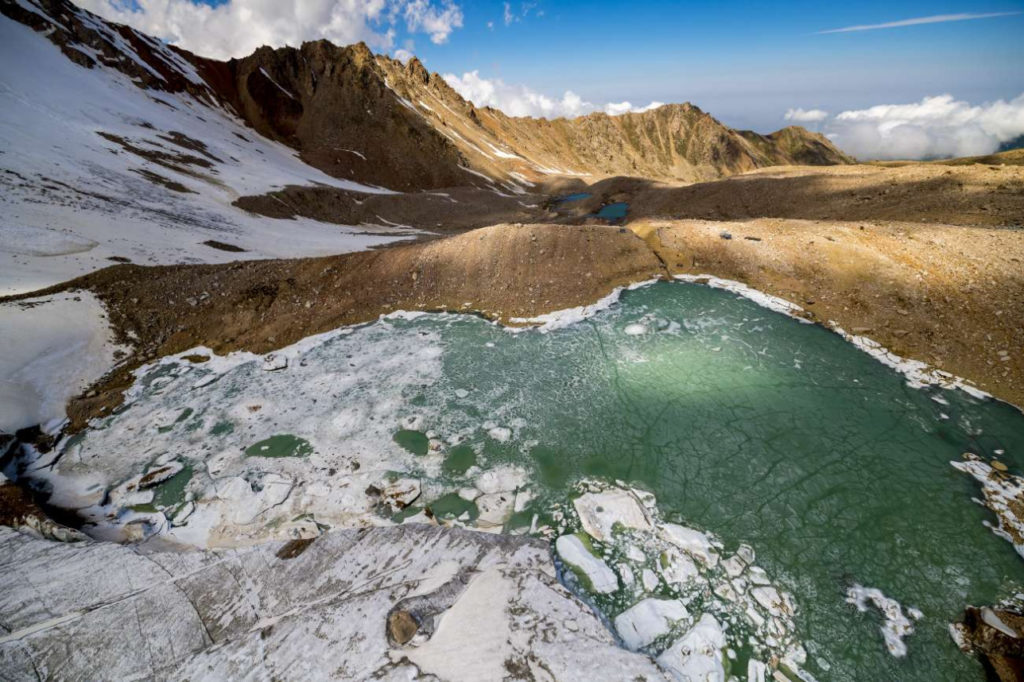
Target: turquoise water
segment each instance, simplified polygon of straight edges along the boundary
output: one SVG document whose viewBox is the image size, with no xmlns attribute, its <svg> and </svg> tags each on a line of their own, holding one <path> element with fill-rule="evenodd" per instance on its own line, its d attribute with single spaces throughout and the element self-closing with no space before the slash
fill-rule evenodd
<svg viewBox="0 0 1024 682">
<path fill-rule="evenodd" d="M 576 201 L 588 198 L 593 195 L 589 193 L 584 192 L 580 193 L 575 193 L 560 197 L 557 199 L 557 203 L 567 203 Z"/>
<path fill-rule="evenodd" d="M 185 364 L 156 367 L 140 379 L 141 397 L 79 440 L 81 452 L 60 462 L 63 475 L 88 466 L 126 478 L 144 469 L 124 462 L 171 453 L 192 468 L 191 491 L 201 496 L 211 474 L 249 477 L 281 467 L 294 479 L 342 488 L 377 461 L 406 462 L 400 475 L 420 478 L 425 490 L 405 517 L 430 504 L 440 518 L 478 517 L 478 509 L 452 493 L 477 483 L 479 474 L 508 464 L 523 468 L 536 499 L 512 518 L 510 526 L 551 519 L 552 508 L 565 505 L 578 480 L 624 481 L 654 493 L 662 518 L 716 534 L 729 553 L 748 543 L 773 582 L 795 598 L 797 636 L 810 654 L 805 668 L 821 680 L 980 680 L 981 666 L 956 648 L 946 630 L 967 605 L 993 604 L 1024 590 L 1021 557 L 983 524 L 995 516 L 971 499 L 980 496 L 978 483 L 949 465 L 967 451 L 1002 460 L 1017 475 L 1024 469 L 1024 415 L 1011 406 L 950 390 L 910 388 L 903 377 L 821 327 L 800 323 L 730 293 L 694 284 L 659 283 L 623 294 L 619 304 L 561 330 L 513 332 L 473 316 L 431 315 L 365 325 L 312 346 L 283 371 L 264 372 L 257 361 L 238 365 L 213 382 L 195 381 L 209 369 Z M 860 613 L 844 599 L 853 584 L 873 587 L 924 615 L 906 641 L 908 656 L 896 659 L 884 649 L 878 612 Z M 352 453 L 363 454 L 361 469 L 346 463 Z"/>
<path fill-rule="evenodd" d="M 612 221 L 619 221 L 624 220 L 628 212 L 629 204 L 625 202 L 618 202 L 605 205 L 596 213 L 597 217 Z"/>
<path fill-rule="evenodd" d="M 1000 448 L 1012 472 L 1024 466 L 1024 415 L 1004 403 L 974 399 L 960 391 L 910 389 L 902 377 L 823 328 L 799 323 L 730 294 L 696 285 L 659 284 L 623 295 L 621 304 L 591 319 L 559 331 L 513 335 L 471 318 L 445 324 L 443 381 L 425 396 L 452 424 L 479 419 L 481 401 L 490 415 L 523 420 L 512 441 L 498 445 L 481 438 L 482 463 L 527 462 L 557 497 L 572 480 L 584 476 L 635 482 L 654 493 L 664 516 L 716 533 L 731 551 L 742 542 L 756 547 L 759 563 L 796 597 L 798 632 L 811 654 L 807 669 L 822 679 L 958 679 L 981 676 L 980 665 L 957 650 L 947 632 L 947 624 L 959 619 L 964 605 L 994 603 L 1024 586 L 1021 560 L 1012 547 L 982 525 L 994 515 L 970 499 L 979 495 L 976 482 L 948 465 L 966 450 L 990 457 Z M 843 599 L 853 582 L 871 586 L 925 614 L 908 640 L 909 656 L 893 659 L 882 646 L 877 612 L 859 613 Z M 446 400 L 454 387 L 473 387 L 471 399 Z M 643 324 L 649 333 L 631 337 L 622 332 L 630 324 Z"/>
</svg>

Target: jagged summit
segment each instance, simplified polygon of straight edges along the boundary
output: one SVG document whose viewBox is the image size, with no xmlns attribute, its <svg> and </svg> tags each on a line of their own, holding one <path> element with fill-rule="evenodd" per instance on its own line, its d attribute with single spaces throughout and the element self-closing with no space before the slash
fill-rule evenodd
<svg viewBox="0 0 1024 682">
<path fill-rule="evenodd" d="M 299 150 L 302 160 L 332 176 L 404 191 L 474 185 L 517 194 L 550 175 L 573 175 L 597 178 L 619 174 L 680 181 L 709 180 L 765 166 L 797 163 L 823 165 L 851 161 L 824 138 L 800 128 L 787 128 L 769 135 L 730 129 L 692 104 L 669 104 L 650 111 L 613 116 L 598 112 L 572 119 L 550 120 L 508 116 L 496 109 L 474 107 L 414 57 L 406 63 L 373 52 L 363 43 L 341 47 L 324 40 L 306 42 L 299 47 L 259 48 L 249 56 L 224 62 L 202 58 L 124 26 L 107 22 L 65 0 L 2 0 L 2 13 L 43 33 L 71 59 L 82 66 L 114 68 L 130 76 L 140 88 L 189 93 L 201 101 L 226 107 L 263 135 Z"/>
</svg>

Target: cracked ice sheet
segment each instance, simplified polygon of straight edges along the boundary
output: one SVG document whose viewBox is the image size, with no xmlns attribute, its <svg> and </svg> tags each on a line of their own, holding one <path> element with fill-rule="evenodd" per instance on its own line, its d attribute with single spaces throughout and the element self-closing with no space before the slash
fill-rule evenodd
<svg viewBox="0 0 1024 682">
<path fill-rule="evenodd" d="M 370 235 L 357 228 L 320 223 L 307 219 L 281 220 L 259 217 L 230 205 L 238 196 L 263 193 L 287 185 L 325 184 L 355 191 L 380 193 L 389 191 L 333 178 L 301 162 L 293 150 L 258 135 L 225 110 L 204 104 L 187 95 L 141 90 L 124 75 L 104 67 L 89 69 L 74 64 L 43 36 L 0 15 L 0 179 L 0 296 L 34 290 L 110 265 L 110 256 L 126 257 L 140 264 L 213 263 L 249 258 L 287 258 L 353 251 L 411 236 L 411 230 L 390 229 L 391 235 Z M 135 146 L 164 152 L 197 155 L 158 137 L 176 131 L 205 144 L 217 161 L 209 168 L 194 167 L 194 174 L 184 174 L 141 158 L 96 134 L 100 131 L 123 137 Z M 137 170 L 149 171 L 179 183 L 195 193 L 180 193 L 144 179 Z M 222 251 L 202 244 L 206 239 L 226 242 L 248 250 L 243 253 Z"/>
<path fill-rule="evenodd" d="M 182 354 L 208 353 L 210 361 L 195 365 L 177 355 L 139 369 L 120 414 L 93 423 L 88 431 L 64 445 L 67 452 L 52 470 L 43 467 L 48 456 L 41 457 L 33 475 L 54 485 L 51 503 L 78 510 L 100 525 L 92 535 L 114 539 L 141 539 L 142 529 L 167 530 L 167 539 L 195 546 L 227 546 L 294 534 L 318 534 L 316 523 L 347 526 L 386 522 L 373 513 L 373 502 L 365 491 L 392 472 L 418 469 L 418 462 L 391 439 L 397 424 L 409 415 L 402 392 L 437 382 L 441 371 L 438 333 L 396 334 L 384 320 L 367 327 L 342 329 L 311 337 L 273 354 L 288 360 L 286 368 L 271 372 L 262 357 L 243 352 L 218 357 L 201 347 Z M 185 465 L 192 474 L 180 503 L 191 504 L 187 524 L 168 528 L 165 516 L 145 507 L 153 501 L 153 491 L 141 489 L 140 476 L 161 467 Z M 303 456 L 254 456 L 248 448 L 272 438 L 294 434 L 309 444 Z"/>
<path fill-rule="evenodd" d="M 552 515 L 559 520 L 556 552 L 567 571 L 567 580 L 612 621 L 626 647 L 650 653 L 666 671 L 678 679 L 725 680 L 727 673 L 734 674 L 726 650 L 752 650 L 742 666 L 764 667 L 763 659 L 774 669 L 781 665 L 805 677 L 806 652 L 796 637 L 796 606 L 791 596 L 773 585 L 765 570 L 754 564 L 755 550 L 745 545 L 722 561 L 722 544 L 711 533 L 662 521 L 654 495 L 619 484 L 613 486 L 594 481 L 582 481 L 577 487 L 579 494 L 570 505 L 560 505 Z M 635 577 L 649 572 L 654 579 L 639 581 Z"/>
<path fill-rule="evenodd" d="M 11 433 L 22 428 L 39 424 L 52 431 L 65 419 L 65 405 L 68 399 L 108 372 L 115 365 L 115 353 L 122 349 L 114 343 L 104 307 L 90 292 L 72 292 L 0 305 L 0 406 L 0 431 Z"/>
<path fill-rule="evenodd" d="M 435 671 L 448 679 L 463 679 L 472 670 L 507 671 L 507 665 L 560 679 L 664 679 L 650 658 L 622 650 L 592 612 L 557 582 L 546 547 L 535 540 L 416 525 L 332 533 L 319 538 L 291 559 L 279 557 L 281 542 L 221 552 L 141 552 L 136 548 L 104 543 L 63 544 L 44 541 L 0 528 L 0 547 L 12 565 L 0 575 L 0 615 L 10 630 L 0 638 L 0 658 L 5 676 L 77 679 L 300 679 L 406 679 Z M 423 645 L 391 648 L 385 636 L 387 612 L 403 599 L 436 588 L 436 556 L 475 576 L 446 613 L 432 639 Z M 446 658 L 433 655 L 455 645 Z M 25 589 L 32 582 L 48 589 Z M 80 654 L 68 657 L 69 647 Z"/>
</svg>

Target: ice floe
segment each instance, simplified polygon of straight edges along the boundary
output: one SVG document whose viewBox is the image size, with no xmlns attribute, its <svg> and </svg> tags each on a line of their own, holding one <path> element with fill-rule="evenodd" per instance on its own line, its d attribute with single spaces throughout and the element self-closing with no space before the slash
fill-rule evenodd
<svg viewBox="0 0 1024 682">
<path fill-rule="evenodd" d="M 661 520 L 653 494 L 622 484 L 583 481 L 579 485 L 580 493 L 561 517 L 555 551 L 579 581 L 579 587 L 611 620 L 625 647 L 650 653 L 666 671 L 681 680 L 723 680 L 738 673 L 724 650 L 749 650 L 752 672 L 783 667 L 807 676 L 801 667 L 807 656 L 795 633 L 796 603 L 788 593 L 772 583 L 766 572 L 754 564 L 754 550 L 743 544 L 734 554 L 725 553 L 721 543 L 710 533 Z M 748 666 L 746 659 L 736 665 Z"/>
<path fill-rule="evenodd" d="M 996 514 L 998 523 L 994 526 L 986 522 L 995 534 L 1011 543 L 1019 554 L 1024 558 L 1024 518 L 1020 515 L 1024 507 L 1024 478 L 1008 473 L 1004 464 L 998 468 L 986 462 L 973 453 L 964 453 L 964 461 L 954 461 L 950 463 L 954 468 L 971 476 L 981 484 L 984 498 L 984 504 Z"/>
<path fill-rule="evenodd" d="M 922 618 L 922 613 L 913 607 L 905 609 L 896 600 L 886 596 L 882 591 L 876 588 L 869 588 L 856 584 L 848 588 L 846 601 L 855 606 L 859 611 L 864 612 L 871 606 L 877 609 L 884 619 L 881 630 L 886 648 L 894 657 L 902 657 L 907 655 L 907 647 L 903 639 L 914 632 L 913 622 Z"/>
</svg>

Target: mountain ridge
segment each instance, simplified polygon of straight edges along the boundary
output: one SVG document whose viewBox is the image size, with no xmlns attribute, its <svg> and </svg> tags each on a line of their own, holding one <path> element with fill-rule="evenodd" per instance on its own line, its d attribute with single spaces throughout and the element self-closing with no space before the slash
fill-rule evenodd
<svg viewBox="0 0 1024 682">
<path fill-rule="evenodd" d="M 610 116 L 600 111 L 571 119 L 512 117 L 490 107 L 477 107 L 463 98 L 438 74 L 429 72 L 415 56 L 406 63 L 373 52 L 363 43 L 340 47 L 325 40 L 304 42 L 300 47 L 261 47 L 245 57 L 223 61 L 204 58 L 162 42 L 127 26 L 110 23 L 66 0 L 2 0 L 0 12 L 43 33 L 73 61 L 88 68 L 99 65 L 120 70 L 142 88 L 188 93 L 204 103 L 228 108 L 259 133 L 297 149 L 304 162 L 334 177 L 406 191 L 472 185 L 514 195 L 523 193 L 552 176 L 573 175 L 593 178 L 628 175 L 687 182 L 710 180 L 771 165 L 848 163 L 852 161 L 820 135 L 793 126 L 767 135 L 729 128 L 690 103 L 668 104 L 650 111 Z"/>
</svg>

